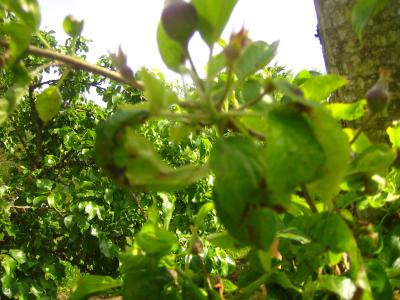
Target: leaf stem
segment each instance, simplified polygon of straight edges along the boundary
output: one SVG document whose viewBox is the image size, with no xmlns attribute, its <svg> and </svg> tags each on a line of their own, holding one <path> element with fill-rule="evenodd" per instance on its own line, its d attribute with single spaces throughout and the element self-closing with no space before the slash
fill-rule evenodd
<svg viewBox="0 0 400 300">
<path fill-rule="evenodd" d="M 259 95 L 255 98 L 242 105 L 242 106 L 237 109 L 239 110 L 244 110 L 253 106 L 262 100 L 263 98 L 267 93 L 265 91 Z"/>
<path fill-rule="evenodd" d="M 232 77 L 232 66 L 229 66 L 228 71 L 228 77 L 227 81 L 223 95 L 220 100 L 218 104 L 218 107 L 220 107 L 223 103 L 226 97 L 228 96 L 231 89 L 233 75 Z"/>
<path fill-rule="evenodd" d="M 304 198 L 309 206 L 312 212 L 314 213 L 318 213 L 318 211 L 312 198 L 308 190 L 306 185 L 305 184 L 301 184 L 301 188 L 303 193 Z"/>
<path fill-rule="evenodd" d="M 374 113 L 370 113 L 367 117 L 361 124 L 360 127 L 352 139 L 350 140 L 349 145 L 351 146 L 357 139 L 360 135 L 365 129 L 365 128 L 369 121 L 371 121 L 371 120 L 375 114 Z"/>
<path fill-rule="evenodd" d="M 191 67 L 193 72 L 193 76 L 195 81 L 204 93 L 205 89 L 203 84 L 192 59 L 187 47 L 185 47 L 185 53 Z"/>
</svg>

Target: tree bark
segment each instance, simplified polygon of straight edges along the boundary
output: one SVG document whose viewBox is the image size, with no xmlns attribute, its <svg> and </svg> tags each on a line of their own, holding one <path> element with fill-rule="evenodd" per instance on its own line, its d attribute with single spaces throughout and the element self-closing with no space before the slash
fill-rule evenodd
<svg viewBox="0 0 400 300">
<path fill-rule="evenodd" d="M 379 76 L 379 69 L 382 67 L 390 69 L 392 73 L 392 80 L 390 84 L 391 100 L 388 110 L 388 114 L 377 116 L 367 129 L 368 136 L 374 141 L 385 141 L 384 129 L 395 119 L 400 119 L 400 0 L 389 0 L 383 11 L 368 21 L 360 41 L 353 30 L 351 22 L 352 9 L 357 1 L 353 0 L 314 0 L 318 21 L 318 30 L 324 54 L 326 68 L 329 73 L 342 75 L 349 80 L 349 84 L 334 95 L 334 101 L 352 102 L 364 98 L 366 92 L 377 80 Z"/>
</svg>

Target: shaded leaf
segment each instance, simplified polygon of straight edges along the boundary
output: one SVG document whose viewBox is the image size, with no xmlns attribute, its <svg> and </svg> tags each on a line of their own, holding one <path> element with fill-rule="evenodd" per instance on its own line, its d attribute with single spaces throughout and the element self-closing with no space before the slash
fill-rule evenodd
<svg viewBox="0 0 400 300">
<path fill-rule="evenodd" d="M 91 275 L 87 275 L 80 278 L 74 291 L 70 299 L 73 300 L 85 300 L 91 295 L 109 290 L 113 288 L 119 287 L 122 285 L 122 281 L 118 279 L 114 279 L 108 276 Z"/>
<path fill-rule="evenodd" d="M 181 68 L 185 62 L 186 56 L 184 48 L 179 42 L 175 41 L 168 36 L 165 31 L 163 27 L 160 22 L 157 29 L 157 41 L 159 52 L 163 61 L 168 68 L 174 71 L 179 73 L 181 72 Z"/>
<path fill-rule="evenodd" d="M 141 299 L 146 300 L 161 299 L 165 299 L 164 294 L 164 286 L 172 282 L 172 278 L 170 274 L 165 269 L 161 268 L 154 268 L 152 269 L 146 269 L 130 271 L 124 274 L 123 279 L 123 284 L 122 291 L 124 299 Z"/>
<path fill-rule="evenodd" d="M 323 147 L 319 143 L 312 129 L 295 105 L 287 104 L 276 107 L 268 113 L 268 128 L 266 133 L 268 140 L 265 149 L 265 159 L 267 166 L 267 181 L 275 202 L 283 207 L 287 206 L 290 200 L 290 195 L 298 185 L 311 182 L 317 179 L 320 175 L 326 159 Z"/>
<path fill-rule="evenodd" d="M 322 106 L 316 103 L 308 103 L 311 107 L 305 116 L 311 127 L 315 137 L 321 146 L 325 155 L 325 161 L 320 171 L 319 178 L 309 186 L 310 191 L 321 201 L 330 206 L 330 202 L 334 196 L 339 192 L 340 185 L 346 174 L 348 168 L 350 152 L 350 149 L 347 136 L 343 132 L 339 125 Z"/>
<path fill-rule="evenodd" d="M 261 41 L 255 41 L 257 42 L 252 42 L 246 46 L 236 61 L 233 68 L 239 79 L 239 80 L 244 78 L 263 68 L 275 57 L 279 42 L 277 41 L 271 44 Z"/>
<path fill-rule="evenodd" d="M 360 39 L 362 32 L 370 19 L 379 13 L 385 6 L 388 0 L 358 0 L 352 11 L 352 25 L 354 30 L 357 34 Z"/>
<path fill-rule="evenodd" d="M 356 158 L 352 164 L 352 167 L 349 173 L 352 174 L 360 173 L 379 174 L 385 174 L 390 166 L 396 158 L 396 152 L 386 144 L 377 144 L 369 147 L 365 150 Z"/>
<path fill-rule="evenodd" d="M 392 287 L 390 283 L 389 279 L 386 273 L 385 268 L 383 264 L 380 260 L 374 259 L 367 262 L 366 264 L 366 268 L 369 282 L 371 286 L 372 292 L 374 299 L 391 299 L 393 295 L 392 291 Z"/>
</svg>

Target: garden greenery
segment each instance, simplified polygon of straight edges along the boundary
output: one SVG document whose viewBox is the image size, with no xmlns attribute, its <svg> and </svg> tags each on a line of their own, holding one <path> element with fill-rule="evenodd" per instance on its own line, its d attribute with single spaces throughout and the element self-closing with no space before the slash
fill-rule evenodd
<svg viewBox="0 0 400 300">
<path fill-rule="evenodd" d="M 363 132 L 364 125 L 378 114 L 384 114 L 387 105 L 389 73 L 383 69 L 379 82 L 367 93 L 367 97 L 353 103 L 330 102 L 330 95 L 348 83 L 343 77 L 303 70 L 295 76 L 270 63 L 278 50 L 278 42 L 253 41 L 244 27 L 224 41 L 219 38 L 238 0 L 217 0 L 167 1 L 156 33 L 160 55 L 168 68 L 192 79 L 192 86 L 167 84 L 162 74 L 144 68 L 136 72 L 129 69 L 124 51 L 101 58 L 95 66 L 85 61 L 89 43 L 81 34 L 84 23 L 68 15 L 62 24 L 69 37 L 64 45 L 59 45 L 50 32 L 39 31 L 40 11 L 36 0 L 3 0 L 0 4 L 1 89 L 0 106 L 0 203 L 1 287 L 4 297 L 20 299 L 50 299 L 70 293 L 70 299 L 86 299 L 92 295 L 121 295 L 126 299 L 390 299 L 400 286 L 400 227 L 398 223 L 400 174 L 397 150 L 400 146 L 400 125 L 395 123 L 387 129 L 388 144 L 373 144 Z M 187 46 L 196 31 L 210 50 L 205 77 L 200 77 Z M 359 1 L 353 13 L 353 24 L 360 34 L 368 19 L 374 15 L 374 1 Z M 88 100 L 95 89 L 108 107 L 102 108 Z"/>
</svg>

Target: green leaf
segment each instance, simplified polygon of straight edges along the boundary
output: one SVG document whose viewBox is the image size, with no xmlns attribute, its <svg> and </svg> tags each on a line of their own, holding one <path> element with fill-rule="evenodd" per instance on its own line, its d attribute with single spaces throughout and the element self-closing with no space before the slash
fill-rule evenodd
<svg viewBox="0 0 400 300">
<path fill-rule="evenodd" d="M 306 81 L 313 77 L 313 75 L 310 71 L 306 70 L 302 70 L 298 73 L 297 73 L 295 77 L 292 81 L 292 83 L 298 86 L 299 86 L 305 82 Z"/>
<path fill-rule="evenodd" d="M 18 18 L 28 27 L 32 28 L 32 31 L 35 31 L 39 29 L 41 19 L 40 12 L 40 8 L 37 0 L 4 0 L 4 3 L 9 10 L 13 11 Z"/>
<path fill-rule="evenodd" d="M 369 147 L 365 150 L 356 158 L 352 164 L 352 167 L 349 174 L 363 173 L 374 174 L 385 174 L 390 166 L 396 158 L 396 152 L 386 144 L 376 144 Z"/>
<path fill-rule="evenodd" d="M 245 103 L 246 102 L 251 101 L 257 98 L 264 92 L 264 88 L 260 81 L 254 79 L 250 79 L 245 81 L 242 85 L 241 90 L 241 95 Z"/>
<path fill-rule="evenodd" d="M 393 148 L 398 149 L 396 148 L 400 148 L 400 124 L 397 124 L 393 127 L 388 127 L 386 131 L 388 135 Z"/>
<path fill-rule="evenodd" d="M 145 69 L 140 70 L 140 75 L 143 82 L 145 88 L 144 95 L 150 104 L 150 111 L 156 114 L 165 110 L 168 106 L 177 102 L 178 98 L 176 94 L 169 88 L 168 88 L 163 80 L 157 78 L 152 74 Z"/>
<path fill-rule="evenodd" d="M 201 226 L 204 220 L 209 213 L 214 210 L 214 206 L 213 202 L 208 202 L 204 204 L 203 204 L 194 218 L 194 222 L 197 227 Z"/>
<path fill-rule="evenodd" d="M 300 87 L 304 94 L 304 98 L 318 102 L 324 101 L 335 91 L 348 83 L 348 81 L 342 77 L 337 75 L 330 74 L 326 75 L 321 75 L 313 77 L 305 81 Z"/>
<path fill-rule="evenodd" d="M 238 0 L 192 0 L 191 2 L 195 7 L 199 17 L 199 22 L 198 26 L 200 34 L 203 39 L 211 49 L 213 44 L 218 41 L 223 30 Z"/>
<path fill-rule="evenodd" d="M 88 276 L 81 277 L 78 282 L 76 287 L 70 299 L 73 300 L 87 300 L 90 295 L 106 291 L 115 288 L 122 286 L 122 281 L 118 279 L 114 279 L 108 276 L 90 275 L 86 275 Z"/>
<path fill-rule="evenodd" d="M 10 248 L 9 253 L 19 264 L 22 264 L 26 262 L 27 260 L 26 255 L 23 250 L 17 249 L 11 249 Z"/>
<path fill-rule="evenodd" d="M 383 10 L 388 1 L 386 0 L 358 0 L 353 8 L 352 13 L 352 26 L 354 30 L 357 34 L 360 39 L 361 39 L 362 32 L 370 19 L 376 15 Z"/>
<path fill-rule="evenodd" d="M 75 38 L 81 35 L 82 29 L 83 31 L 84 22 L 83 20 L 79 21 L 76 19 L 71 15 L 70 15 L 64 18 L 63 25 L 64 32 L 68 34 L 70 37 Z"/>
<path fill-rule="evenodd" d="M 361 133 L 359 136 L 351 146 L 351 150 L 357 153 L 361 153 L 365 150 L 372 145 L 372 144 L 368 138 L 365 134 L 366 133 Z M 356 129 L 346 128 L 342 130 L 344 131 L 344 132 L 347 136 L 349 141 L 353 139 L 353 138 L 357 132 L 357 130 Z"/>
<path fill-rule="evenodd" d="M 257 208 L 259 209 L 254 209 L 249 212 L 248 216 L 244 225 L 247 231 L 249 237 L 250 243 L 255 248 L 263 250 L 269 250 L 275 237 L 277 229 L 277 218 L 275 212 L 268 208 Z"/>
<path fill-rule="evenodd" d="M 148 254 L 154 255 L 163 256 L 167 254 L 175 247 L 176 247 L 178 242 L 176 236 L 171 232 L 159 227 L 155 224 L 148 223 L 143 226 L 141 230 L 136 236 L 136 241 L 141 248 Z"/>
<path fill-rule="evenodd" d="M 18 264 L 16 260 L 10 256 L 6 255 L 4 255 L 1 260 L 1 264 L 4 269 L 4 270 L 7 275 L 11 275 L 13 274 L 15 269 L 16 269 Z"/>
<path fill-rule="evenodd" d="M 355 291 L 356 293 L 357 288 L 353 282 L 349 278 L 336 276 L 332 275 L 321 275 L 317 280 L 310 283 L 306 286 L 304 294 L 305 299 L 311 299 L 315 298 L 315 291 L 328 291 L 340 296 L 341 299 L 345 300 L 349 300 L 354 299 Z"/>
<path fill-rule="evenodd" d="M 367 103 L 365 99 L 359 101 L 351 103 L 332 103 L 325 105 L 325 108 L 331 112 L 333 118 L 337 120 L 342 120 L 351 121 L 359 119 L 364 116 L 367 111 Z"/>
<path fill-rule="evenodd" d="M 223 70 L 226 66 L 226 60 L 224 52 L 222 52 L 212 57 L 207 66 L 207 77 L 210 81 Z"/>
<path fill-rule="evenodd" d="M 293 285 L 293 284 L 290 280 L 287 274 L 282 272 L 274 271 L 270 276 L 268 279 L 268 283 L 275 283 L 282 287 L 286 289 L 292 289 L 298 292 L 301 292 L 301 289 L 300 289 Z"/>
<path fill-rule="evenodd" d="M 11 39 L 9 49 L 11 56 L 7 62 L 8 66 L 13 66 L 16 61 L 24 54 L 30 43 L 31 39 L 32 32 L 32 28 L 25 24 L 18 23 L 8 23 L 4 24 L 1 28 L 4 33 L 10 36 Z"/>
<path fill-rule="evenodd" d="M 241 54 L 235 62 L 234 67 L 234 71 L 237 75 L 239 80 L 244 78 L 263 68 L 275 57 L 279 42 L 277 41 L 269 45 L 268 43 L 261 41 L 255 41 L 257 42 L 252 42 L 245 47 Z"/>
<path fill-rule="evenodd" d="M 263 181 L 265 181 L 265 172 L 258 152 L 259 150 L 250 139 L 238 136 L 231 136 L 233 137 L 219 139 L 212 149 L 210 157 L 210 163 L 211 167 L 216 177 L 214 185 L 218 197 L 224 198 L 220 200 L 225 209 L 240 220 L 240 217 L 248 202 L 253 203 L 258 203 L 263 200 L 259 192 Z"/>
<path fill-rule="evenodd" d="M 36 109 L 41 120 L 46 123 L 53 119 L 59 111 L 61 109 L 62 99 L 61 93 L 57 87 L 50 87 L 46 89 L 39 95 L 38 94 L 35 104 Z"/>
<path fill-rule="evenodd" d="M 286 207 L 290 200 L 290 195 L 298 185 L 311 182 L 317 179 L 321 174 L 326 159 L 324 151 L 317 139 L 311 127 L 301 113 L 301 108 L 296 107 L 295 103 L 290 103 L 284 105 L 278 106 L 270 111 L 267 118 L 268 124 L 266 135 L 268 139 L 265 150 L 265 159 L 267 166 L 268 185 L 272 192 L 274 201 L 281 206 Z"/>
<path fill-rule="evenodd" d="M 304 248 L 305 254 L 311 250 L 312 255 L 321 255 L 324 251 L 329 250 L 333 253 L 338 253 L 347 252 L 350 258 L 351 264 L 350 275 L 356 285 L 368 290 L 369 286 L 365 270 L 359 249 L 351 231 L 348 226 L 342 218 L 334 213 L 328 212 L 323 213 L 310 216 L 305 216 L 297 217 L 291 224 L 310 238 L 312 242 Z M 311 249 L 319 249 L 316 253 Z"/>
<path fill-rule="evenodd" d="M 226 231 L 215 233 L 214 233 L 207 236 L 206 239 L 216 247 L 221 247 L 219 248 L 234 250 L 238 250 L 242 248 L 242 246 L 238 244 L 236 240 Z"/>
<path fill-rule="evenodd" d="M 330 202 L 339 191 L 340 185 L 346 174 L 349 163 L 350 149 L 347 136 L 344 133 L 339 125 L 323 107 L 317 103 L 309 102 L 310 108 L 308 112 L 305 116 L 313 131 L 315 137 L 321 146 L 325 155 L 325 161 L 322 167 L 318 179 L 309 186 L 310 191 L 315 194 L 316 198 L 329 206 L 330 206 Z"/>
<path fill-rule="evenodd" d="M 184 47 L 178 42 L 170 38 L 166 33 L 160 22 L 157 31 L 157 42 L 160 54 L 163 61 L 168 68 L 179 73 L 181 73 L 184 63 L 186 59 L 186 55 Z"/>
<path fill-rule="evenodd" d="M 173 191 L 181 189 L 191 184 L 196 182 L 208 174 L 208 165 L 200 166 L 189 165 L 173 168 L 165 163 L 147 140 L 141 136 L 135 133 L 133 129 L 137 127 L 146 120 L 149 114 L 145 111 L 139 111 L 131 109 L 125 109 L 116 113 L 98 126 L 95 149 L 97 164 L 113 179 L 122 187 L 136 191 Z"/>
<path fill-rule="evenodd" d="M 0 97 L 0 125 L 5 122 L 9 115 L 15 110 L 19 103 L 27 92 L 31 77 L 30 76 L 26 68 L 20 64 L 15 64 L 12 69 L 13 73 L 15 77 L 15 82 L 6 92 L 3 97 Z"/>
<path fill-rule="evenodd" d="M 123 283 L 122 291 L 124 299 L 139 299 L 143 300 L 164 299 L 168 299 L 164 295 L 164 289 L 166 285 L 172 283 L 173 279 L 166 269 L 162 268 L 155 268 L 151 269 L 135 270 L 126 273 L 123 277 Z"/>
<path fill-rule="evenodd" d="M 272 242 L 276 232 L 276 220 L 275 213 L 271 210 L 265 207 L 260 207 L 260 205 L 269 205 L 265 179 L 265 171 L 258 147 L 254 145 L 252 141 L 246 138 L 238 136 L 233 136 L 228 138 L 219 140 L 215 145 L 211 152 L 210 161 L 211 167 L 214 172 L 216 177 L 214 185 L 216 196 L 214 200 L 215 205 L 219 218 L 231 235 L 241 242 L 260 249 L 268 250 Z"/>
<path fill-rule="evenodd" d="M 392 288 L 388 277 L 386 273 L 385 268 L 382 261 L 375 259 L 366 262 L 366 267 L 368 279 L 371 286 L 372 291 L 373 299 L 391 299 L 393 295 Z"/>
</svg>

